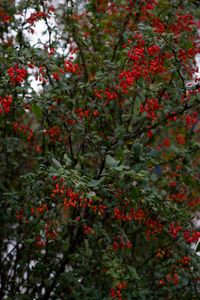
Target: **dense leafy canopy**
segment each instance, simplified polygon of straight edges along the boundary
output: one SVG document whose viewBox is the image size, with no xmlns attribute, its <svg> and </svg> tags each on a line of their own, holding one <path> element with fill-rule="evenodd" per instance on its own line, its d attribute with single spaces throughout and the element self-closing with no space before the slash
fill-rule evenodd
<svg viewBox="0 0 200 300">
<path fill-rule="evenodd" d="M 200 239 L 200 233 L 194 224 L 194 216 L 200 205 L 199 184 L 200 172 L 199 141 L 199 118 L 200 104 L 198 80 L 195 76 L 196 69 L 195 58 L 199 51 L 198 29 L 198 1 L 172 0 L 59 1 L 54 8 L 52 1 L 19 0 L 16 5 L 11 1 L 1 1 L 0 12 L 0 135 L 1 161 L 0 176 L 1 208 L 0 212 L 1 234 L 0 299 L 63 299 L 179 299 L 199 299 L 199 258 L 194 249 Z M 35 37 L 35 26 L 43 20 L 45 29 L 44 38 L 34 44 L 30 37 Z M 32 88 L 37 81 L 38 89 Z"/>
</svg>

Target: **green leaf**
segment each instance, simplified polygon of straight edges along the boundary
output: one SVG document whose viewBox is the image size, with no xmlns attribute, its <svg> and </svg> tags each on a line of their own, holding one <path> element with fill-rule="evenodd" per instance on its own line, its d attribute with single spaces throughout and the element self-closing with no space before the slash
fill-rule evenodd
<svg viewBox="0 0 200 300">
<path fill-rule="evenodd" d="M 95 187 L 99 185 L 103 180 L 103 177 L 98 180 L 91 180 L 88 184 L 89 187 Z"/>
<path fill-rule="evenodd" d="M 197 251 L 195 252 L 200 252 L 200 242 L 199 242 L 195 250 Z"/>
<path fill-rule="evenodd" d="M 130 168 L 126 166 L 122 165 L 112 168 L 117 171 L 129 170 Z"/>
<path fill-rule="evenodd" d="M 141 102 L 139 98 L 137 97 L 136 97 L 134 105 L 134 114 L 137 115 L 140 113 L 140 108 Z"/>
<path fill-rule="evenodd" d="M 142 149 L 142 145 L 139 143 L 135 143 L 134 145 L 133 143 L 132 149 L 134 153 L 136 156 L 137 157 L 139 157 L 141 153 Z"/>
<path fill-rule="evenodd" d="M 158 180 L 158 176 L 154 173 L 152 173 L 150 178 L 151 178 L 152 181 L 157 181 Z"/>
<path fill-rule="evenodd" d="M 85 197 L 90 198 L 99 198 L 95 195 L 97 194 L 93 191 L 91 191 L 85 195 L 87 196 Z"/>
<path fill-rule="evenodd" d="M 42 116 L 42 110 L 41 109 L 37 104 L 33 103 L 32 106 L 32 111 L 35 115 L 37 118 L 38 119 L 40 119 Z"/>
<path fill-rule="evenodd" d="M 70 157 L 65 153 L 63 159 L 64 157 L 65 163 L 66 166 L 70 166 L 72 163 L 72 161 Z"/>
<path fill-rule="evenodd" d="M 115 167 L 117 167 L 119 165 L 119 161 L 115 160 L 112 156 L 108 155 L 106 157 L 106 166 L 110 168 Z"/>
<path fill-rule="evenodd" d="M 151 150 L 148 154 L 147 152 L 147 156 L 152 157 L 159 157 L 161 152 L 161 151 L 153 149 L 154 150 Z"/>
<path fill-rule="evenodd" d="M 59 161 L 54 158 L 52 158 L 52 161 L 56 167 L 61 168 L 62 166 Z"/>
<path fill-rule="evenodd" d="M 128 269 L 131 275 L 132 279 L 139 280 L 140 278 L 138 274 L 137 273 L 136 269 L 134 267 L 130 266 L 128 266 Z"/>
</svg>

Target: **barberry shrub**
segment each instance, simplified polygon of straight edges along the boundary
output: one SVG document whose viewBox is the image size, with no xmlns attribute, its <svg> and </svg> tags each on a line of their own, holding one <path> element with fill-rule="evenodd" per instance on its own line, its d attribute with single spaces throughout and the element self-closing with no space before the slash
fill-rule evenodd
<svg viewBox="0 0 200 300">
<path fill-rule="evenodd" d="M 174 0 L 57 1 L 21 0 L 14 5 L 14 1 L 2 1 L 0 8 L 0 129 L 1 164 L 0 173 L 1 209 L 0 213 L 1 233 L 0 299 L 41 299 L 45 300 L 72 299 L 108 299 L 200 299 L 198 245 L 200 233 L 193 219 L 200 205 L 199 187 L 200 163 L 199 151 L 200 145 L 199 135 L 200 123 L 199 116 L 200 104 L 197 68 L 194 57 L 199 54 L 198 25 L 198 1 Z M 44 36 L 34 43 L 38 24 L 44 24 Z"/>
</svg>

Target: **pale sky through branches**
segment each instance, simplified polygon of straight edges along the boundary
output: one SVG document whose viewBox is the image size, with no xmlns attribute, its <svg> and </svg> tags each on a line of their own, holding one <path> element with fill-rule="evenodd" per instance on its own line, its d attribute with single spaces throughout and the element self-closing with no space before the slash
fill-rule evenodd
<svg viewBox="0 0 200 300">
<path fill-rule="evenodd" d="M 29 42 L 31 46 L 34 46 L 39 48 L 44 46 L 46 44 L 47 46 L 49 38 L 49 37 L 47 29 L 47 26 L 44 20 L 38 20 L 34 26 L 34 33 L 29 32 L 26 30 L 24 30 L 24 35 L 25 37 Z M 31 83 L 31 87 L 37 92 L 41 90 L 41 84 L 38 80 L 37 82 L 34 76 L 30 77 Z M 200 78 L 200 55 L 196 55 L 196 61 L 198 69 L 194 76 L 194 80 L 196 78 Z M 65 0 L 51 0 L 47 2 L 51 5 L 51 4 L 56 8 L 59 4 L 63 4 Z M 53 13 L 51 17 L 48 21 L 51 28 L 52 28 L 57 25 L 55 20 L 55 16 Z M 33 9 L 28 9 L 26 13 L 26 18 L 30 17 L 31 13 L 35 12 L 35 10 Z M 62 48 L 58 48 L 56 51 L 61 54 L 64 54 L 65 49 L 64 51 Z M 53 31 L 51 38 L 53 43 L 54 39 L 55 41 L 55 35 Z M 20 0 L 16 0 L 16 5 L 20 4 Z M 18 18 L 18 16 L 15 17 Z"/>
</svg>

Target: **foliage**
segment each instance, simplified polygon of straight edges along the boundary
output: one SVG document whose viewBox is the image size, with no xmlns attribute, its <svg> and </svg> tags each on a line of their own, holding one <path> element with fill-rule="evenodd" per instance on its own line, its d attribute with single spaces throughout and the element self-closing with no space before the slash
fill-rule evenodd
<svg viewBox="0 0 200 300">
<path fill-rule="evenodd" d="M 198 80 L 194 81 L 196 69 L 195 56 L 199 51 L 197 31 L 198 5 L 197 1 L 181 0 L 165 0 L 65 1 L 55 8 L 50 1 L 20 0 L 16 6 L 10 1 L 2 1 L 0 9 L 0 85 L 1 159 L 0 180 L 1 202 L 1 299 L 128 299 L 199 299 L 199 258 L 194 249 L 200 238 L 200 233 L 194 224 L 194 215 L 198 210 L 200 202 L 199 193 L 199 147 L 199 111 L 200 105 Z M 34 27 L 41 20 L 45 22 L 48 41 L 42 40 L 34 45 L 27 37 L 27 33 L 34 35 Z M 32 80 L 39 82 L 38 90 L 33 89 Z M 56 20 L 54 25 L 51 18 Z"/>
</svg>

